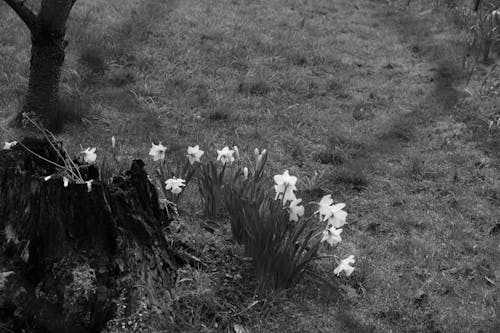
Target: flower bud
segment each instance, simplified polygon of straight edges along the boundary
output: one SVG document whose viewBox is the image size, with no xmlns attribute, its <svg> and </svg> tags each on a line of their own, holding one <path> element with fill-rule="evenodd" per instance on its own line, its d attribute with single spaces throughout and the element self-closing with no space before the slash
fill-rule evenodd
<svg viewBox="0 0 500 333">
<path fill-rule="evenodd" d="M 256 171 L 259 172 L 263 167 L 267 159 L 267 149 L 264 149 L 258 157 L 257 159 L 256 166 Z"/>
<path fill-rule="evenodd" d="M 116 140 L 114 136 L 112 136 L 111 140 L 112 148 L 114 149 L 116 144 Z"/>
<path fill-rule="evenodd" d="M 257 159 L 260 154 L 259 149 L 257 148 L 255 148 L 254 153 L 255 160 L 257 160 Z"/>
<path fill-rule="evenodd" d="M 261 153 L 257 158 L 255 170 L 256 172 L 256 175 L 260 169 L 262 164 L 263 156 Z"/>
<path fill-rule="evenodd" d="M 249 172 L 247 167 L 244 167 L 243 172 L 244 179 L 247 180 L 248 178 L 248 174 Z"/>
<path fill-rule="evenodd" d="M 239 160 L 240 156 L 238 147 L 235 145 L 233 148 L 234 152 L 234 156 L 235 160 Z"/>
</svg>

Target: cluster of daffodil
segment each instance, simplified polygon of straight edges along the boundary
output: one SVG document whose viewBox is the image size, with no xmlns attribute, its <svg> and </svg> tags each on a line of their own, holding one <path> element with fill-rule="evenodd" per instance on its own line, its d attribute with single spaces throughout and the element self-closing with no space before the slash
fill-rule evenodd
<svg viewBox="0 0 500 333">
<path fill-rule="evenodd" d="M 189 146 L 187 149 L 187 154 L 186 156 L 188 161 L 187 165 L 181 173 L 187 175 L 187 177 L 182 176 L 178 177 L 171 175 L 170 179 L 166 177 L 166 173 L 163 169 L 161 163 L 158 174 L 165 185 L 164 189 L 172 194 L 172 195 L 177 196 L 183 191 L 182 187 L 186 186 L 194 171 L 194 168 L 191 172 L 187 173 L 187 170 L 191 167 L 196 163 L 200 163 L 203 155 L 204 151 L 200 150 L 199 145 Z M 160 142 L 157 144 L 152 143 L 152 146 L 149 152 L 149 155 L 152 156 L 154 161 L 161 161 L 165 159 L 165 155 L 167 148 Z"/>
<path fill-rule="evenodd" d="M 327 222 L 325 230 L 318 234 L 322 236 L 320 243 L 326 242 L 331 246 L 336 245 L 342 241 L 341 235 L 343 226 L 346 222 L 347 213 L 343 210 L 345 203 L 334 204 L 331 195 L 325 195 L 318 203 L 314 203 L 320 207 L 313 213 L 318 215 L 321 222 Z M 227 166 L 231 166 L 235 161 L 240 160 L 240 153 L 237 145 L 231 149 L 226 146 L 221 150 L 217 150 L 217 160 L 223 167 L 219 173 L 214 162 L 206 163 L 201 176 L 209 179 L 203 191 L 203 180 L 200 184 L 200 190 L 204 196 L 218 196 L 224 182 L 224 171 Z M 302 204 L 302 199 L 296 197 L 295 193 L 296 189 L 297 177 L 291 176 L 287 170 L 283 174 L 274 176 L 275 200 L 280 200 L 288 211 L 289 222 L 297 222 L 305 215 L 305 208 Z M 187 183 L 186 179 L 174 176 L 164 180 L 164 189 L 175 196 L 179 195 Z M 205 154 L 198 145 L 187 147 L 187 166 L 189 167 L 201 162 L 201 157 Z M 255 170 L 254 181 L 262 176 L 264 163 L 267 157 L 267 151 L 255 149 Z M 342 261 L 334 271 L 337 276 L 343 271 L 349 277 L 355 268 L 350 265 L 356 261 L 352 255 Z M 164 160 L 167 148 L 159 142 L 158 144 L 152 144 L 149 154 L 155 162 Z M 86 164 L 94 164 L 97 158 L 96 149 L 89 147 L 81 151 L 81 157 Z M 249 177 L 249 169 L 245 167 L 239 170 L 233 180 L 243 176 L 243 187 L 248 187 L 247 181 Z M 69 184 L 71 176 L 65 171 L 62 178 L 65 188 Z M 16 145 L 16 141 L 5 142 L 3 149 L 9 150 Z M 89 192 L 92 187 L 92 180 L 82 182 L 87 184 Z M 116 143 L 115 138 L 111 138 L 113 149 Z M 48 180 L 53 176 L 46 176 L 44 180 Z M 166 174 L 161 170 L 161 176 Z M 247 193 L 246 197 L 253 197 Z M 77 183 L 83 183 L 77 179 Z M 206 201 L 210 198 L 202 198 Z"/>
<path fill-rule="evenodd" d="M 346 206 L 344 203 L 334 204 L 331 195 L 325 195 L 317 204 L 320 208 L 313 214 L 318 214 L 321 222 L 327 222 L 326 229 L 319 235 L 322 235 L 320 242 L 327 242 L 331 247 L 341 242 L 342 227 L 346 222 L 347 213 L 342 209 Z M 274 178 L 275 183 L 274 188 L 276 193 L 275 200 L 281 199 L 284 206 L 288 204 L 289 216 L 290 221 L 298 221 L 304 214 L 305 210 L 303 205 L 298 205 L 303 201 L 295 196 L 297 177 L 291 176 L 287 170 L 281 175 L 275 175 Z M 353 272 L 354 268 L 349 265 L 355 262 L 353 254 L 347 258 L 340 261 L 339 265 L 333 272 L 338 275 L 343 271 L 349 276 Z"/>
</svg>

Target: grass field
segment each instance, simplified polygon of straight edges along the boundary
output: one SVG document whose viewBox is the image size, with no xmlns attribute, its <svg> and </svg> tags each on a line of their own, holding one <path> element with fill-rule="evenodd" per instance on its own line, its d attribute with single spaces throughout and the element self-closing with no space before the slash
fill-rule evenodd
<svg viewBox="0 0 500 333">
<path fill-rule="evenodd" d="M 332 254 L 356 256 L 356 269 L 350 279 L 333 275 L 334 263 L 326 260 L 317 264 L 317 272 L 326 279 L 338 280 L 341 296 L 316 280 L 308 280 L 294 289 L 263 298 L 253 295 L 252 273 L 231 241 L 226 217 L 220 217 L 215 233 L 207 232 L 197 189 L 191 186 L 179 204 L 180 220 L 171 231 L 197 248 L 206 267 L 181 269 L 180 276 L 190 282 L 179 283 L 172 322 L 178 332 L 233 332 L 237 323 L 252 332 L 500 332 L 500 159 L 500 137 L 498 99 L 500 72 L 493 63 L 483 64 L 466 57 L 461 33 L 445 10 L 428 10 L 434 1 L 411 3 L 405 1 L 345 0 L 208 0 L 126 0 L 111 3 L 103 0 L 77 1 L 68 26 L 69 46 L 61 85 L 74 123 L 67 125 L 60 136 L 74 152 L 88 146 L 98 147 L 98 155 L 110 154 L 110 136 L 115 135 L 123 160 L 146 159 L 152 141 L 160 141 L 169 147 L 168 157 L 175 160 L 184 156 L 186 146 L 197 144 L 214 159 L 216 150 L 230 144 L 251 155 L 255 147 L 268 148 L 270 175 L 288 170 L 299 178 L 299 191 L 313 201 L 330 192 L 337 202 L 346 202 L 349 215 L 343 242 Z M 8 6 L 0 1 L 0 116 L 5 123 L 16 111 L 26 90 L 29 59 L 29 33 Z M 155 327 L 156 322 L 145 322 L 142 327 Z M 125 318 L 126 331 L 134 331 Z"/>
</svg>

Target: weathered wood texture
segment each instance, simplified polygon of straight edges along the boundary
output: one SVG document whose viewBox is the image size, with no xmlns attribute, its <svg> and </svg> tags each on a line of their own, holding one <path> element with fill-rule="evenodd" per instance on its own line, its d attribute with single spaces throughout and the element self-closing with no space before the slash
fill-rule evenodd
<svg viewBox="0 0 500 333">
<path fill-rule="evenodd" d="M 169 222 L 166 211 L 159 206 L 156 189 L 149 180 L 140 160 L 135 160 L 126 174 L 114 178 L 110 184 L 94 181 L 90 193 L 85 184 L 74 184 L 64 187 L 61 178 L 54 177 L 46 181 L 42 178 L 55 172 L 53 166 L 29 153 L 19 144 L 9 151 L 0 151 L 0 271 L 13 271 L 4 290 L 0 290 L 0 314 L 7 315 L 17 311 L 23 320 L 16 319 L 18 327 L 34 332 L 99 332 L 113 315 L 115 306 L 112 300 L 125 291 L 141 286 L 157 290 L 167 305 L 170 291 L 175 279 L 175 270 L 181 261 L 164 235 L 162 230 Z M 37 140 L 24 140 L 25 144 L 39 154 L 53 161 L 58 161 L 58 155 L 44 142 Z M 83 170 L 85 177 L 96 176 L 97 170 L 92 167 Z"/>
</svg>

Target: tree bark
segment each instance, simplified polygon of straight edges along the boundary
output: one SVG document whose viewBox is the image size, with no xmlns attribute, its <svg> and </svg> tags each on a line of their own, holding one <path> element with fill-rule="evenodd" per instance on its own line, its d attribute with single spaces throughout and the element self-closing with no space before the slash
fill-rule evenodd
<svg viewBox="0 0 500 333">
<path fill-rule="evenodd" d="M 28 87 L 21 113 L 14 120 L 14 125 L 20 125 L 22 121 L 22 113 L 31 113 L 39 116 L 40 120 L 50 129 L 56 130 L 61 127 L 58 107 L 59 93 L 59 84 L 62 66 L 64 62 L 67 41 L 65 41 L 66 23 L 72 8 L 76 0 L 42 0 L 39 13 L 35 14 L 32 10 L 25 6 L 24 1 L 18 0 L 5 0 L 20 17 L 31 31 L 31 37 L 32 45 L 31 49 L 30 72 Z"/>
<path fill-rule="evenodd" d="M 58 111 L 59 85 L 61 70 L 65 56 L 65 51 L 63 47 L 64 39 L 60 37 L 54 37 L 46 32 L 37 32 L 32 38 L 32 42 L 30 66 L 30 73 L 28 87 L 23 106 L 22 111 L 24 113 L 34 114 L 40 117 L 42 121 L 48 128 L 53 129 L 57 127 L 56 120 Z"/>
<path fill-rule="evenodd" d="M 138 302 L 136 293 L 130 291 L 140 286 L 155 291 L 156 297 L 162 300 L 164 313 L 169 310 L 170 291 L 174 284 L 177 268 L 184 262 L 164 234 L 163 228 L 170 223 L 167 212 L 159 206 L 156 189 L 149 180 L 140 160 L 135 160 L 127 173 L 113 179 L 110 184 L 94 180 L 90 193 L 86 184 L 74 184 L 64 187 L 60 176 L 44 181 L 44 177 L 56 171 L 52 165 L 39 159 L 18 144 L 12 150 L 0 152 L 0 246 L 0 272 L 13 271 L 4 289 L 0 291 L 0 314 L 3 319 L 9 317 L 15 331 L 36 332 L 100 332 L 115 313 L 114 301 L 121 294 L 131 295 L 130 304 Z M 46 142 L 34 139 L 24 141 L 25 145 L 38 154 L 52 161 L 60 163 L 58 156 Z M 91 178 L 98 172 L 94 167 L 82 168 L 84 178 Z"/>
</svg>

